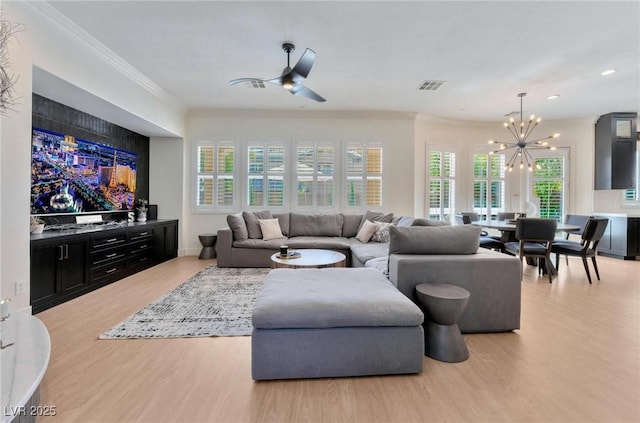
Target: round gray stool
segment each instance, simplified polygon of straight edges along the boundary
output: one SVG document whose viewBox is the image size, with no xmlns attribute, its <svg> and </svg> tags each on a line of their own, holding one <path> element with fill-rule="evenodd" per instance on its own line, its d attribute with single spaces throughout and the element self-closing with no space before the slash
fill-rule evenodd
<svg viewBox="0 0 640 423">
<path fill-rule="evenodd" d="M 203 234 L 199 236 L 199 240 L 203 247 L 199 255 L 198 259 L 211 259 L 216 258 L 216 253 L 215 246 L 217 239 L 217 234 Z"/>
<path fill-rule="evenodd" d="M 464 361 L 469 357 L 469 353 L 457 323 L 464 311 L 470 296 L 469 292 L 463 288 L 450 284 L 424 283 L 416 286 L 417 297 L 424 309 L 425 317 L 425 355 L 440 361 L 449 362 L 459 362 Z"/>
</svg>

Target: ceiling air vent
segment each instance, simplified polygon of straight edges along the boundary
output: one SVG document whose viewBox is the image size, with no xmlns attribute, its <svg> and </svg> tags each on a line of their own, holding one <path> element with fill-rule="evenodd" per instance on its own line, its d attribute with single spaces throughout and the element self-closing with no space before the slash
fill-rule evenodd
<svg viewBox="0 0 640 423">
<path fill-rule="evenodd" d="M 424 91 L 434 91 L 440 88 L 446 81 L 436 80 L 426 80 L 421 83 L 421 84 L 418 89 Z"/>
</svg>

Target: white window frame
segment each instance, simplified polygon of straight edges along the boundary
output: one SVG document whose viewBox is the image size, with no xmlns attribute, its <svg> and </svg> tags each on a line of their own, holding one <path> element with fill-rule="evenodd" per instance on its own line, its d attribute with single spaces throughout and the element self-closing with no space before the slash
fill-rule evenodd
<svg viewBox="0 0 640 423">
<path fill-rule="evenodd" d="M 384 210 L 387 190 L 386 185 L 387 165 L 385 158 L 386 147 L 384 142 L 316 141 L 253 141 L 247 140 L 225 141 L 197 140 L 193 142 L 191 191 L 191 208 L 193 213 L 214 214 L 222 214 L 247 210 L 297 211 L 306 212 L 330 212 L 347 211 L 353 213 L 363 212 L 367 210 Z M 334 171 L 333 178 L 334 202 L 332 206 L 318 206 L 316 198 L 312 207 L 297 207 L 296 191 L 297 187 L 297 173 L 293 170 L 297 164 L 297 149 L 298 145 L 314 145 L 314 151 L 323 146 L 331 146 L 334 150 Z M 198 180 L 203 174 L 199 172 L 198 149 L 202 146 L 212 147 L 214 151 L 214 170 L 208 173 L 214 181 L 217 180 L 217 147 L 222 146 L 232 146 L 234 150 L 234 169 L 233 173 L 234 187 L 232 206 L 220 206 L 216 204 L 217 186 L 213 182 L 212 205 L 198 205 L 199 199 Z M 284 148 L 284 171 L 280 174 L 283 178 L 283 206 L 271 206 L 267 204 L 268 186 L 268 177 L 273 174 L 267 170 L 267 156 L 264 157 L 264 166 L 262 176 L 265 182 L 265 196 L 262 205 L 248 206 L 249 178 L 255 174 L 249 174 L 249 158 L 248 151 L 250 147 L 270 148 L 275 147 Z M 361 147 L 365 153 L 362 171 L 358 174 L 363 178 L 363 204 L 356 206 L 348 206 L 346 191 L 348 176 L 346 169 L 346 157 L 347 149 L 353 146 Z M 368 177 L 379 177 L 381 181 L 381 206 L 366 205 L 366 181 Z M 366 158 L 366 148 L 380 148 L 382 156 L 381 172 L 375 174 L 367 173 Z M 314 184 L 318 177 L 318 173 L 314 171 Z"/>
<path fill-rule="evenodd" d="M 243 175 L 243 179 L 241 188 L 243 209 L 256 211 L 260 210 L 283 211 L 289 209 L 289 198 L 288 181 L 290 177 L 289 164 L 290 149 L 287 143 L 276 141 L 248 141 L 242 144 L 243 160 L 243 165 L 242 169 Z M 261 175 L 264 183 L 263 194 L 263 202 L 259 205 L 249 205 L 249 181 L 252 177 Z M 283 193 L 282 206 L 268 205 L 269 190 L 269 177 L 282 177 Z M 264 152 L 263 159 L 263 169 L 262 173 L 249 173 L 249 148 L 253 147 L 262 148 Z M 270 172 L 268 168 L 268 148 L 282 148 L 284 156 L 282 161 L 284 168 L 282 172 Z"/>
<path fill-rule="evenodd" d="M 562 221 L 563 217 L 566 213 L 568 208 L 568 204 L 570 197 L 570 149 L 566 147 L 559 147 L 554 150 L 532 150 L 531 154 L 534 160 L 539 158 L 562 157 L 564 158 L 564 176 L 561 178 L 563 185 L 561 204 L 561 213 L 557 220 Z M 531 176 L 529 186 L 532 200 L 533 199 L 538 197 L 535 197 L 534 187 L 536 179 L 534 170 Z M 534 204 L 538 208 L 535 215 L 540 216 L 540 204 Z"/>
<path fill-rule="evenodd" d="M 338 211 L 341 199 L 340 195 L 339 182 L 340 173 L 338 170 L 340 166 L 339 156 L 341 151 L 341 147 L 339 142 L 298 141 L 293 143 L 291 155 L 291 175 L 290 182 L 292 210 L 303 212 L 333 212 Z M 322 206 L 318 204 L 318 181 L 322 176 L 318 164 L 318 150 L 330 146 L 333 150 L 333 169 L 332 178 L 333 204 Z M 311 177 L 312 191 L 312 206 L 303 206 L 299 205 L 297 200 L 299 184 L 298 176 L 304 176 Z M 313 152 L 313 158 L 312 171 L 306 174 L 298 173 L 298 148 L 310 148 Z"/>
<path fill-rule="evenodd" d="M 435 218 L 435 212 L 432 216 L 431 209 L 431 196 L 430 189 L 432 181 L 436 180 L 440 182 L 441 187 L 445 185 L 445 181 L 449 181 L 450 185 L 450 203 L 448 208 L 450 211 L 448 218 L 443 205 L 442 190 L 440 196 L 440 205 L 438 215 L 436 220 L 443 220 L 452 221 L 456 211 L 456 203 L 457 181 L 458 174 L 457 169 L 459 156 L 458 158 L 457 150 L 454 146 L 440 145 L 433 145 L 426 149 L 426 155 L 425 159 L 426 167 L 425 202 L 424 216 L 431 219 Z M 434 153 L 446 153 L 453 154 L 453 177 L 447 177 L 443 176 L 442 167 L 440 170 L 440 176 L 436 177 L 432 177 L 430 173 L 431 165 L 431 155 Z"/>
<path fill-rule="evenodd" d="M 193 157 L 194 177 L 192 181 L 193 190 L 192 201 L 192 210 L 195 212 L 230 212 L 237 210 L 239 203 L 239 191 L 236 187 L 242 184 L 241 175 L 239 164 L 238 143 L 230 141 L 218 141 L 220 142 L 200 140 L 195 142 L 193 153 Z M 233 176 L 234 186 L 232 205 L 227 206 L 217 204 L 218 192 L 218 186 L 215 182 L 222 175 L 229 175 Z M 219 172 L 218 165 L 218 147 L 233 147 L 234 151 L 233 172 L 229 174 L 225 172 Z M 212 190 L 212 204 L 208 205 L 199 205 L 199 178 L 202 176 L 208 176 L 213 179 Z M 212 147 L 214 152 L 213 163 L 213 170 L 210 172 L 199 172 L 199 151 L 200 147 Z"/>
<path fill-rule="evenodd" d="M 490 151 L 485 148 L 477 148 L 472 152 L 471 159 L 471 167 L 470 171 L 471 181 L 471 207 L 472 211 L 478 213 L 481 219 L 491 220 L 494 215 L 497 216 L 497 212 L 505 212 L 507 207 L 507 171 L 504 169 L 508 160 L 509 153 L 500 153 L 490 154 Z M 487 207 L 475 207 L 475 182 L 484 181 L 487 187 L 485 202 Z M 475 155 L 487 155 L 487 174 L 486 178 L 480 177 L 476 177 L 475 172 Z M 491 185 L 495 182 L 501 182 L 502 189 L 501 196 L 501 201 L 502 207 L 493 208 L 491 202 Z M 499 169 L 501 176 L 497 177 L 492 176 L 490 167 L 491 157 L 501 157 L 501 165 Z M 513 154 L 512 149 L 509 154 Z"/>
<path fill-rule="evenodd" d="M 385 161 L 386 150 L 384 142 L 345 142 L 342 151 L 343 164 L 342 167 L 342 194 L 340 201 L 342 205 L 342 209 L 348 212 L 363 212 L 367 210 L 384 210 L 386 197 L 385 193 L 386 159 Z M 358 178 L 362 178 L 362 204 L 358 205 L 350 205 L 347 198 L 349 191 L 349 177 Z M 348 164 L 347 154 L 348 150 L 353 148 L 362 148 L 363 156 L 362 170 L 358 172 L 349 172 L 347 168 Z M 380 205 L 371 205 L 367 204 L 367 180 L 373 178 L 379 178 L 381 182 L 380 185 Z M 367 171 L 367 149 L 377 149 L 378 147 L 381 151 L 381 158 L 380 173 L 372 173 Z"/>
</svg>

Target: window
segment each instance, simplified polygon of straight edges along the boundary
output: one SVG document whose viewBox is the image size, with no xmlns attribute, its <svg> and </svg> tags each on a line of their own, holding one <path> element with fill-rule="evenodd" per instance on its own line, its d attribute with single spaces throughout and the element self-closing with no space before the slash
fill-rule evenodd
<svg viewBox="0 0 640 423">
<path fill-rule="evenodd" d="M 369 208 L 378 208 L 382 207 L 383 198 L 382 193 L 383 169 L 383 149 L 381 145 L 377 144 L 348 144 L 346 148 L 345 159 L 345 165 L 346 185 L 345 194 L 347 207 L 364 209 Z"/>
<path fill-rule="evenodd" d="M 197 145 L 197 169 L 196 208 L 202 210 L 211 210 L 216 209 L 233 210 L 236 204 L 235 188 L 237 179 L 235 175 L 236 164 L 235 163 L 235 147 L 230 143 L 199 142 Z"/>
<path fill-rule="evenodd" d="M 428 153 L 428 166 L 429 172 L 427 180 L 428 194 L 427 192 L 428 216 L 429 219 L 451 221 L 455 208 L 455 153 L 447 151 L 432 151 Z"/>
<path fill-rule="evenodd" d="M 193 210 L 197 212 L 228 212 L 248 209 L 297 210 L 306 212 L 348 210 L 352 212 L 383 208 L 383 143 L 306 142 L 257 142 L 253 141 L 213 142 L 195 142 Z"/>
<path fill-rule="evenodd" d="M 482 153 L 473 155 L 473 211 L 476 212 L 481 220 L 489 219 L 490 220 L 496 217 L 498 212 L 504 212 L 506 205 L 505 180 L 505 171 L 506 159 L 504 154 L 488 154 Z"/>
<path fill-rule="evenodd" d="M 285 150 L 284 146 L 271 145 L 258 145 L 251 143 L 247 148 L 247 206 L 250 208 L 280 208 L 284 207 L 285 195 L 284 183 L 285 169 Z"/>
<path fill-rule="evenodd" d="M 309 209 L 333 208 L 334 204 L 335 182 L 334 178 L 335 156 L 335 147 L 332 145 L 326 145 L 311 143 L 300 143 L 296 148 L 296 175 L 295 180 L 296 184 L 295 205 L 297 209 Z"/>
<path fill-rule="evenodd" d="M 638 141 L 636 147 L 636 153 L 635 184 L 635 188 L 623 190 L 623 204 L 626 205 L 640 206 L 640 141 Z"/>
<path fill-rule="evenodd" d="M 566 155 L 559 155 L 537 157 L 535 162 L 541 166 L 540 170 L 534 167 L 533 174 L 533 195 L 539 199 L 539 209 L 538 213 L 540 218 L 552 218 L 561 221 L 564 215 L 566 190 Z"/>
</svg>

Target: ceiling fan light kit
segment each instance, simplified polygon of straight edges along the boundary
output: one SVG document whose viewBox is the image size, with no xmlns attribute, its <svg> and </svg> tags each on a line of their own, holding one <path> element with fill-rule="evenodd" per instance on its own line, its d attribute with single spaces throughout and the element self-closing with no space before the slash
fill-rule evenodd
<svg viewBox="0 0 640 423">
<path fill-rule="evenodd" d="M 536 170 L 542 167 L 538 164 L 529 151 L 537 149 L 555 150 L 556 146 L 549 146 L 548 140 L 559 137 L 559 132 L 545 137 L 532 140 L 528 139 L 542 119 L 532 114 L 526 123 L 523 118 L 523 97 L 527 95 L 524 92 L 517 95 L 520 99 L 520 120 L 517 124 L 513 117 L 510 117 L 508 122 L 503 123 L 504 128 L 508 130 L 514 139 L 514 142 L 509 142 L 499 143 L 493 140 L 488 141 L 489 144 L 500 144 L 499 148 L 489 153 L 491 155 L 507 150 L 514 149 L 512 156 L 507 162 L 504 170 L 512 171 L 516 162 L 519 158 L 519 168 L 522 169 L 526 166 L 531 173 L 535 164 Z"/>
<path fill-rule="evenodd" d="M 240 78 L 229 81 L 230 85 L 246 82 L 254 84 L 267 82 L 276 85 L 281 86 L 289 91 L 293 95 L 304 97 L 320 102 L 327 101 L 323 97 L 303 85 L 303 82 L 307 77 L 315 61 L 316 53 L 312 50 L 307 48 L 294 67 L 290 68 L 290 55 L 295 49 L 295 45 L 291 43 L 283 43 L 282 48 L 287 54 L 287 65 L 283 70 L 279 77 L 269 79 L 251 78 Z"/>
</svg>

